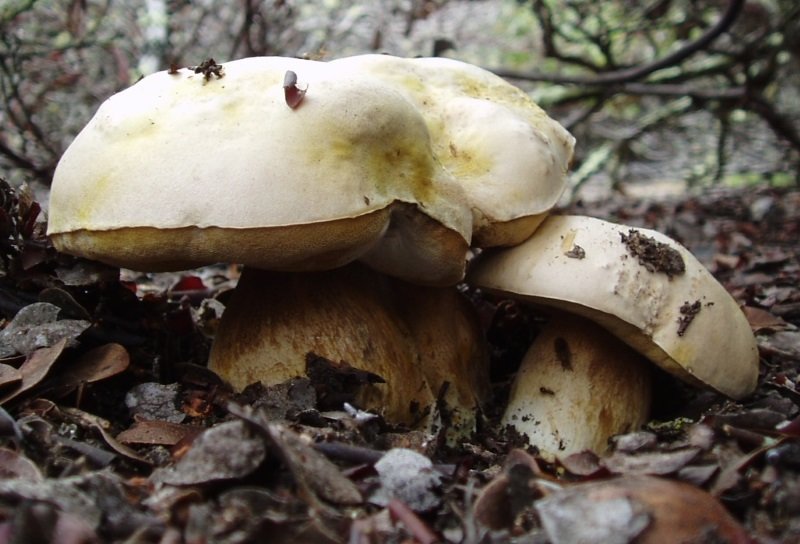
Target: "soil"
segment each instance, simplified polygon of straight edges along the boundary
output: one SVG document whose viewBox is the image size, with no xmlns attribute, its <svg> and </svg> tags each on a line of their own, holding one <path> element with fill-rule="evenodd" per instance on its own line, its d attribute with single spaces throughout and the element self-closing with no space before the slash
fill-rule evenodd
<svg viewBox="0 0 800 544">
<path fill-rule="evenodd" d="M 741 402 L 688 386 L 666 375 L 659 375 L 652 420 L 640 430 L 612 438 L 608 451 L 579 453 L 548 463 L 519 437 L 497 427 L 514 370 L 545 319 L 532 308 L 463 288 L 481 315 L 491 350 L 493 399 L 485 408 L 479 433 L 454 446 L 418 430 L 400 428 L 339 401 L 352 388 L 375 379 L 314 357 L 320 372 L 273 387 L 253 386 L 237 395 L 205 367 L 213 331 L 239 270 L 221 265 L 182 274 L 134 274 L 58 254 L 46 242 L 36 204 L 2 185 L 0 229 L 4 275 L 0 276 L 0 309 L 4 314 L 0 343 L 0 538 L 1 542 L 353 542 L 765 542 L 800 541 L 800 264 L 800 190 L 713 190 L 657 202 L 614 196 L 591 205 L 579 203 L 561 212 L 591 215 L 632 226 L 626 241 L 634 254 L 666 273 L 680 274 L 676 261 L 636 235 L 636 228 L 652 228 L 679 240 L 698 257 L 741 304 L 758 339 L 762 367 L 757 390 Z M 687 301 L 685 328 L 700 308 Z"/>
</svg>

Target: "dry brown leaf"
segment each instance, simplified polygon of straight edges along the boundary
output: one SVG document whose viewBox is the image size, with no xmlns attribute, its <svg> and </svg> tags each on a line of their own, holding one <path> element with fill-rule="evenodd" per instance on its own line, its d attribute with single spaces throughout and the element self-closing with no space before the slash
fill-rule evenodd
<svg viewBox="0 0 800 544">
<path fill-rule="evenodd" d="M 744 306 L 743 311 L 751 327 L 755 333 L 764 331 L 785 330 L 789 325 L 786 321 L 779 317 L 774 315 L 766 310 L 749 306 Z"/>
<path fill-rule="evenodd" d="M 38 349 L 29 355 L 19 369 L 22 378 L 19 386 L 13 391 L 7 394 L 0 399 L 0 404 L 4 404 L 40 383 L 48 373 L 65 348 L 68 342 L 68 338 L 63 338 L 51 347 Z"/>
<path fill-rule="evenodd" d="M 640 475 L 644 474 L 657 475 L 664 475 L 674 473 L 686 465 L 699 454 L 700 448 L 687 448 L 685 449 L 662 452 L 653 452 L 630 454 L 618 451 L 600 460 L 600 464 L 615 474 L 623 474 Z"/>
<path fill-rule="evenodd" d="M 800 359 L 800 331 L 780 331 L 767 336 L 759 336 L 758 340 L 760 350 L 764 353 L 771 355 L 777 355 L 792 359 Z"/>
<path fill-rule="evenodd" d="M 267 425 L 268 432 L 299 485 L 323 499 L 335 504 L 346 505 L 360 504 L 363 500 L 360 492 L 354 484 L 342 474 L 339 468 L 320 453 L 315 450 L 298 435 L 283 425 L 273 423 Z"/>
<path fill-rule="evenodd" d="M 179 486 L 215 483 L 222 480 L 231 480 L 245 477 L 251 474 L 259 467 L 266 457 L 267 451 L 263 438 L 252 432 L 244 422 L 236 420 L 219 424 L 206 430 L 194 440 L 187 452 L 173 465 L 164 469 L 158 469 L 151 476 L 151 481 Z"/>
<path fill-rule="evenodd" d="M 80 424 L 91 428 L 98 432 L 107 445 L 112 448 L 115 452 L 129 459 L 148 465 L 152 463 L 130 448 L 120 443 L 110 434 L 109 430 L 110 426 L 109 422 L 95 415 L 76 408 L 68 407 L 61 407 L 61 411 L 80 422 Z"/>
<path fill-rule="evenodd" d="M 517 513 L 531 504 L 538 492 L 530 485 L 534 477 L 543 476 L 543 472 L 535 458 L 522 449 L 513 449 L 507 456 L 503 465 L 503 471 L 484 487 L 480 491 L 473 505 L 475 518 L 481 523 L 489 528 L 497 530 L 510 527 Z"/>
<path fill-rule="evenodd" d="M 600 458 L 594 452 L 588 451 L 584 451 L 569 455 L 559 459 L 560 464 L 570 473 L 573 475 L 585 477 L 595 477 L 601 475 L 608 475 L 608 471 L 600 464 Z"/>
<path fill-rule="evenodd" d="M 37 302 L 24 307 L 17 312 L 13 319 L 4 329 L 0 330 L 0 354 L 4 357 L 16 354 L 31 355 L 35 350 L 45 347 L 52 347 L 63 338 L 72 342 L 92 324 L 87 320 L 57 319 L 61 308 L 45 302 Z"/>
<path fill-rule="evenodd" d="M 625 476 L 618 478 L 574 485 L 555 492 L 534 504 L 550 540 L 557 542 L 596 542 L 625 544 L 634 541 L 640 544 L 671 544 L 677 542 L 727 542 L 733 544 L 743 544 L 752 542 L 744 529 L 712 495 L 691 485 L 650 476 Z"/>
<path fill-rule="evenodd" d="M 60 385 L 75 387 L 82 384 L 100 381 L 118 374 L 125 370 L 131 361 L 127 351 L 121 344 L 109 343 L 93 349 L 83 355 L 60 375 Z"/>
<path fill-rule="evenodd" d="M 12 385 L 17 383 L 22 380 L 22 376 L 19 370 L 12 366 L 5 364 L 0 363 L 0 388 Z"/>
<path fill-rule="evenodd" d="M 5 448 L 0 448 L 0 479 L 5 479 L 18 478 L 33 481 L 40 481 L 44 478 L 35 463 L 17 451 Z"/>
<path fill-rule="evenodd" d="M 203 428 L 199 427 L 162 421 L 141 420 L 136 422 L 128 429 L 118 434 L 116 438 L 120 442 L 126 444 L 136 444 L 155 445 L 174 446 L 183 440 L 188 439 L 202 432 Z"/>
<path fill-rule="evenodd" d="M 298 487 L 300 497 L 307 503 L 321 512 L 328 511 L 328 506 L 318 499 L 341 505 L 360 504 L 363 500 L 360 492 L 353 482 L 343 475 L 340 469 L 323 455 L 315 450 L 298 435 L 285 426 L 265 420 L 261 412 L 256 412 L 250 407 L 229 402 L 228 411 L 248 423 L 269 440 L 271 446 L 290 470 Z"/>
</svg>

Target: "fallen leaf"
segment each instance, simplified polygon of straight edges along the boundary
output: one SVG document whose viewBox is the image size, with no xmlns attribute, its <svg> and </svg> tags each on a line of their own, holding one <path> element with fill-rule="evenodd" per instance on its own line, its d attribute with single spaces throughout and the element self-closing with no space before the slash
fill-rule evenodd
<svg viewBox="0 0 800 544">
<path fill-rule="evenodd" d="M 650 476 L 624 476 L 615 479 L 576 484 L 554 492 L 534 504 L 546 533 L 553 542 L 623 544 L 634 541 L 638 544 L 669 544 L 677 542 L 727 542 L 733 544 L 744 544 L 752 542 L 744 529 L 712 495 L 691 485 Z"/>
<path fill-rule="evenodd" d="M 124 444 L 136 444 L 155 445 L 174 446 L 183 440 L 190 439 L 198 434 L 204 429 L 200 427 L 162 421 L 141 420 L 136 422 L 128 429 L 118 434 L 116 440 Z"/>
<path fill-rule="evenodd" d="M 327 512 L 328 507 L 317 498 L 321 498 L 333 503 L 346 505 L 359 504 L 363 500 L 360 492 L 353 483 L 342 474 L 339 468 L 322 454 L 315 450 L 298 435 L 283 425 L 266 421 L 261 412 L 256 412 L 250 407 L 229 403 L 228 408 L 229 412 L 247 422 L 264 436 L 291 472 L 298 487 L 301 497 L 312 507 Z"/>
<path fill-rule="evenodd" d="M 353 483 L 343 475 L 337 466 L 302 440 L 300 436 L 280 424 L 271 423 L 266 426 L 268 431 L 283 460 L 288 466 L 297 482 L 323 499 L 335 504 L 346 505 L 360 504 L 363 500 L 361 494 Z"/>
<path fill-rule="evenodd" d="M 35 463 L 17 451 L 5 448 L 0 448 L 0 479 L 9 479 L 18 478 L 33 481 L 41 481 L 43 478 L 41 472 Z"/>
<path fill-rule="evenodd" d="M 508 498 L 509 476 L 505 473 L 500 473 L 481 489 L 474 503 L 473 508 L 474 515 L 477 521 L 489 528 L 494 530 L 498 530 L 510 527 L 514 520 L 514 515 L 510 507 Z"/>
<path fill-rule="evenodd" d="M 780 331 L 767 336 L 759 335 L 758 340 L 759 349 L 768 353 L 794 359 L 800 359 L 800 332 L 796 331 Z"/>
<path fill-rule="evenodd" d="M 130 358 L 126 349 L 120 344 L 110 343 L 93 349 L 86 353 L 59 374 L 57 388 L 65 394 L 81 385 L 100 381 L 121 373 L 129 366 Z"/>
<path fill-rule="evenodd" d="M 658 438 L 655 433 L 647 431 L 636 431 L 612 437 L 611 440 L 615 450 L 629 453 L 633 453 L 637 451 L 650 450 L 657 444 Z"/>
<path fill-rule="evenodd" d="M 0 364 L 0 388 L 2 388 L 19 382 L 22 380 L 22 376 L 19 370 L 12 366 L 5 364 Z"/>
<path fill-rule="evenodd" d="M 22 379 L 18 387 L 13 391 L 0 398 L 0 404 L 4 404 L 32 388 L 41 382 L 48 373 L 53 365 L 60 356 L 67 345 L 68 339 L 64 337 L 51 347 L 38 349 L 28 356 L 19 369 Z"/>
<path fill-rule="evenodd" d="M 711 480 L 711 478 L 719 472 L 719 466 L 716 464 L 708 464 L 706 465 L 689 465 L 682 468 L 677 472 L 677 478 L 682 481 L 698 486 L 703 486 Z"/>
<path fill-rule="evenodd" d="M 211 483 L 223 480 L 242 478 L 254 472 L 266 458 L 267 450 L 262 437 L 253 435 L 249 427 L 242 421 L 236 420 L 215 425 L 202 433 L 194 440 L 186 453 L 172 466 L 154 471 L 150 479 L 155 482 L 181 486 Z"/>
<path fill-rule="evenodd" d="M 559 459 L 560 464 L 570 473 L 577 476 L 588 477 L 592 477 L 605 474 L 607 476 L 608 470 L 600 464 L 600 459 L 593 451 L 584 451 L 571 454 Z"/>
<path fill-rule="evenodd" d="M 528 508 L 534 499 L 541 495 L 531 484 L 535 476 L 542 476 L 543 473 L 535 458 L 522 449 L 513 449 L 506 457 L 502 471 L 479 492 L 473 508 L 476 519 L 486 526 L 497 530 L 510 527 L 518 514 L 523 510 Z"/>
<path fill-rule="evenodd" d="M 0 332 L 0 357 L 6 357 L 17 353 L 28 355 L 40 348 L 53 346 L 64 338 L 70 343 L 92 324 L 88 321 L 83 320 L 57 319 L 60 310 L 58 306 L 44 302 L 39 302 L 22 307 L 7 327 Z"/>
<path fill-rule="evenodd" d="M 430 511 L 441 503 L 440 491 L 441 477 L 434 469 L 432 461 L 427 457 L 412 450 L 401 448 L 394 448 L 385 453 L 381 459 L 373 466 L 378 473 L 381 486 L 370 498 L 370 502 L 383 506 L 387 505 L 393 499 L 398 499 L 416 512 L 423 512 Z"/>
<path fill-rule="evenodd" d="M 89 321 L 91 320 L 91 315 L 81 304 L 77 302 L 71 294 L 63 289 L 52 287 L 39 292 L 39 301 L 49 303 L 54 305 L 61 309 L 60 316 Z"/>
<path fill-rule="evenodd" d="M 98 432 L 107 445 L 112 448 L 115 452 L 127 458 L 147 465 L 151 464 L 149 461 L 130 448 L 119 442 L 110 434 L 109 430 L 110 426 L 109 422 L 93 414 L 74 408 L 68 407 L 64 407 L 60 409 L 66 414 L 78 419 L 82 425 L 86 426 L 93 429 Z"/>
<path fill-rule="evenodd" d="M 686 465 L 699 454 L 700 448 L 686 448 L 679 450 L 660 452 L 651 452 L 632 454 L 618 451 L 600 460 L 600 464 L 615 474 L 623 474 L 640 475 L 644 474 L 657 475 L 664 475 L 674 473 Z"/>
<path fill-rule="evenodd" d="M 786 321 L 779 317 L 774 315 L 768 311 L 750 306 L 744 306 L 743 311 L 752 329 L 756 333 L 766 331 L 784 330 L 790 326 Z"/>
</svg>

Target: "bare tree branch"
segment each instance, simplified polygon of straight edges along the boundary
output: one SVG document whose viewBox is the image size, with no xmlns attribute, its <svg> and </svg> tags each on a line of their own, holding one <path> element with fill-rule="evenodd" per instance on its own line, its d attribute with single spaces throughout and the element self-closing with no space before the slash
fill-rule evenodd
<svg viewBox="0 0 800 544">
<path fill-rule="evenodd" d="M 503 78 L 564 84 L 585 85 L 611 85 L 630 82 L 639 80 L 659 70 L 679 64 L 684 60 L 707 47 L 723 33 L 728 30 L 739 15 L 746 0 L 730 0 L 725 11 L 718 21 L 698 38 L 694 41 L 687 43 L 678 49 L 662 58 L 647 64 L 617 71 L 608 72 L 586 77 L 573 77 L 556 74 L 548 74 L 540 72 L 522 72 L 499 69 L 490 69 L 495 73 Z"/>
</svg>

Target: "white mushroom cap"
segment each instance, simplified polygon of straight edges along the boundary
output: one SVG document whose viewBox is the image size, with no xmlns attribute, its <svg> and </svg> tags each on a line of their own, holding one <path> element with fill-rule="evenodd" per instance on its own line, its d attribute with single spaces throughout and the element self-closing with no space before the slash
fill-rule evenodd
<svg viewBox="0 0 800 544">
<path fill-rule="evenodd" d="M 393 274 L 425 283 L 453 283 L 461 278 L 472 229 L 472 215 L 461 187 L 434 157 L 428 126 L 417 108 L 389 84 L 366 73 L 338 72 L 331 63 L 272 57 L 244 59 L 223 64 L 221 76 L 198 74 L 189 69 L 153 74 L 108 99 L 63 155 L 55 174 L 51 191 L 49 233 L 59 250 L 135 269 L 180 269 L 220 261 L 237 262 L 272 269 L 320 269 L 336 267 L 370 252 L 370 263 Z M 286 71 L 296 72 L 299 87 L 307 90 L 300 104 L 290 108 L 283 97 Z M 409 228 L 422 229 L 410 235 L 428 240 L 426 245 L 405 241 Z"/>
<path fill-rule="evenodd" d="M 550 319 L 526 353 L 514 380 L 502 422 L 527 437 L 530 444 L 538 448 L 542 456 L 549 461 L 588 449 L 600 453 L 604 452 L 612 435 L 636 430 L 647 421 L 651 403 L 651 369 L 644 357 L 597 325 L 583 317 L 559 313 Z"/>
<path fill-rule="evenodd" d="M 469 64 L 447 58 L 428 58 L 406 59 L 384 55 L 364 55 L 332 61 L 337 69 L 358 73 L 365 72 L 390 82 L 420 110 L 429 128 L 433 149 L 437 159 L 463 186 L 473 213 L 473 244 L 482 247 L 517 244 L 530 236 L 550 209 L 556 204 L 565 187 L 567 170 L 573 154 L 574 138 L 559 124 L 548 116 L 526 93 L 490 72 Z"/>
<path fill-rule="evenodd" d="M 734 299 L 689 251 L 663 234 L 648 229 L 637 229 L 583 216 L 552 216 L 545 220 L 533 237 L 517 247 L 482 255 L 468 275 L 468 282 L 487 290 L 534 303 L 554 307 L 589 318 L 601 325 L 665 370 L 691 383 L 707 386 L 733 398 L 741 398 L 752 392 L 756 386 L 759 358 L 755 339 L 747 320 Z M 634 256 L 628 246 L 637 248 L 642 257 Z"/>
</svg>

